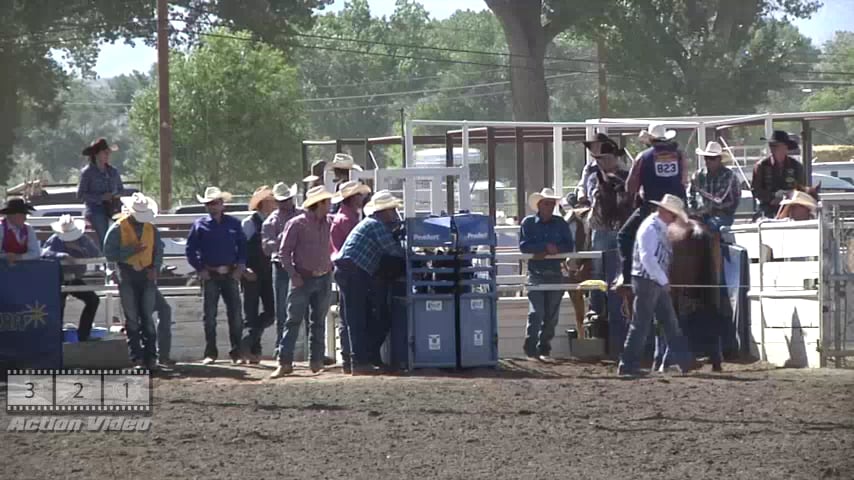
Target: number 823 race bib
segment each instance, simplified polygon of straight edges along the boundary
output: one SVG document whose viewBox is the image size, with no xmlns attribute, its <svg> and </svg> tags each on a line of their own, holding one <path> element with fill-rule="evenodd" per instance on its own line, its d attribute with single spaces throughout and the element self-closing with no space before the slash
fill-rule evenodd
<svg viewBox="0 0 854 480">
<path fill-rule="evenodd" d="M 679 175 L 679 159 L 677 154 L 668 152 L 654 156 L 654 162 L 655 174 L 659 177 L 671 177 Z"/>
</svg>

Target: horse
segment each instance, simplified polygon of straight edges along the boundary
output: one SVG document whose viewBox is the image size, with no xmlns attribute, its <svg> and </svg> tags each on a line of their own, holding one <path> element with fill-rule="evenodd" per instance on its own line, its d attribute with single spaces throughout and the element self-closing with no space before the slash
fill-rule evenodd
<svg viewBox="0 0 854 480">
<path fill-rule="evenodd" d="M 612 227 L 616 229 L 626 221 L 632 212 L 631 200 L 627 194 L 625 180 L 615 173 L 604 173 L 597 168 L 596 173 L 599 186 L 594 194 L 594 208 L 582 207 L 571 209 L 564 218 L 575 232 L 575 243 L 577 251 L 586 251 L 591 248 L 592 232 L 591 223 L 592 217 L 597 216 L 593 224 L 598 223 Z M 580 283 L 593 278 L 592 260 L 584 259 L 570 259 L 564 264 L 571 283 Z M 584 338 L 584 330 L 583 326 L 586 315 L 586 309 L 582 291 L 572 290 L 568 292 L 574 308 L 579 338 Z"/>
</svg>

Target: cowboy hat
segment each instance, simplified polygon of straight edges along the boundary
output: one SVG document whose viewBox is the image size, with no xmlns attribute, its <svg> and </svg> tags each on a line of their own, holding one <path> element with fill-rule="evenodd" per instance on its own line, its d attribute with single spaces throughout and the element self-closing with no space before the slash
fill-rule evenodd
<svg viewBox="0 0 854 480">
<path fill-rule="evenodd" d="M 82 150 L 82 155 L 87 156 L 93 156 L 103 150 L 116 151 L 119 149 L 117 145 L 110 145 L 105 138 L 99 138 L 94 140 L 91 144 Z"/>
<path fill-rule="evenodd" d="M 380 190 L 374 194 L 370 201 L 365 205 L 364 210 L 365 215 L 372 215 L 377 212 L 390 209 L 395 209 L 400 207 L 401 201 L 388 190 Z"/>
<path fill-rule="evenodd" d="M 198 201 L 203 204 L 207 204 L 212 202 L 216 200 L 222 200 L 223 202 L 227 202 L 231 200 L 232 194 L 228 192 L 223 192 L 217 187 L 207 187 L 205 191 L 203 196 L 196 195 Z"/>
<path fill-rule="evenodd" d="M 283 182 L 280 182 L 273 186 L 272 192 L 274 199 L 279 202 L 291 199 L 297 194 L 297 184 L 294 184 L 289 187 Z"/>
<path fill-rule="evenodd" d="M 785 199 L 780 202 L 780 206 L 784 209 L 788 209 L 789 206 L 794 205 L 800 205 L 810 209 L 810 211 L 814 213 L 817 209 L 817 203 L 814 198 L 805 192 L 795 191 L 791 198 Z"/>
<path fill-rule="evenodd" d="M 532 193 L 529 197 L 528 206 L 534 211 L 538 211 L 538 205 L 542 200 L 547 199 L 551 199 L 556 201 L 556 202 L 561 200 L 561 197 L 554 193 L 553 189 L 549 188 L 544 188 L 539 192 Z"/>
<path fill-rule="evenodd" d="M 625 150 L 619 146 L 616 142 L 603 133 L 597 133 L 595 139 L 582 142 L 587 149 L 591 152 L 591 155 L 595 157 L 600 155 L 611 154 L 621 156 L 625 154 Z"/>
<path fill-rule="evenodd" d="M 72 219 L 71 215 L 66 214 L 59 217 L 58 221 L 51 223 L 51 228 L 63 242 L 74 242 L 84 235 L 86 223 L 84 219 Z"/>
<path fill-rule="evenodd" d="M 773 145 L 783 143 L 787 145 L 790 150 L 797 149 L 798 147 L 798 143 L 790 137 L 790 135 L 785 131 L 779 130 L 775 130 L 770 138 L 761 137 L 760 140 L 767 141 L 769 145 Z"/>
<path fill-rule="evenodd" d="M 14 197 L 8 199 L 5 207 L 1 211 L 0 209 L 0 214 L 10 215 L 11 214 L 27 214 L 36 210 L 22 198 L 20 197 Z"/>
<path fill-rule="evenodd" d="M 263 185 L 255 190 L 248 204 L 248 207 L 250 211 L 258 210 L 260 205 L 265 199 L 269 198 L 273 198 L 273 192 L 271 188 L 267 185 Z"/>
<path fill-rule="evenodd" d="M 327 168 L 334 169 L 345 169 L 349 170 L 351 169 L 361 171 L 362 167 L 356 164 L 355 163 L 353 158 L 351 155 L 344 153 L 336 153 L 331 164 L 327 166 Z"/>
<path fill-rule="evenodd" d="M 302 205 L 302 209 L 307 209 L 312 206 L 322 201 L 333 198 L 333 194 L 328 191 L 322 186 L 317 186 L 308 190 L 306 197 Z"/>
<path fill-rule="evenodd" d="M 725 153 L 721 145 L 717 142 L 713 141 L 709 141 L 705 149 L 697 147 L 695 150 L 695 154 L 699 156 L 708 157 L 722 157 Z"/>
<path fill-rule="evenodd" d="M 132 215 L 137 222 L 142 223 L 151 223 L 154 219 L 158 212 L 158 207 L 155 201 L 151 198 L 146 196 L 138 192 L 129 197 L 122 197 L 121 202 L 127 209 L 130 215 Z"/>
<path fill-rule="evenodd" d="M 367 185 L 365 185 L 358 181 L 348 181 L 340 185 L 339 191 L 332 197 L 332 203 L 336 204 L 342 202 L 351 196 L 359 194 L 366 195 L 370 194 L 371 190 Z"/>
<path fill-rule="evenodd" d="M 647 143 L 668 141 L 674 139 L 677 135 L 677 131 L 667 129 L 665 124 L 661 123 L 650 123 L 647 130 L 642 130 L 639 134 L 639 138 L 642 142 Z"/>
<path fill-rule="evenodd" d="M 677 215 L 682 221 L 687 222 L 689 217 L 685 211 L 684 202 L 679 197 L 669 194 L 665 194 L 663 198 L 659 201 L 652 201 L 649 202 Z"/>
</svg>

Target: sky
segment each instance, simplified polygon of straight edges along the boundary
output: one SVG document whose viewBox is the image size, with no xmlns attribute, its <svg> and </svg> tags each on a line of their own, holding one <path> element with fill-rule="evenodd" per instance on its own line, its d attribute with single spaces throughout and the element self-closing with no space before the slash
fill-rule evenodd
<svg viewBox="0 0 854 480">
<path fill-rule="evenodd" d="M 824 6 L 811 19 L 794 21 L 796 26 L 818 46 L 831 39 L 836 31 L 843 30 L 854 31 L 854 0 L 823 0 Z M 141 43 L 131 46 L 121 43 L 103 45 L 94 71 L 102 78 L 110 77 L 136 70 L 147 71 L 156 60 L 156 50 Z M 423 4 L 435 19 L 446 19 L 459 9 L 479 11 L 486 8 L 484 0 L 421 0 Z M 374 16 L 387 16 L 393 13 L 396 0 L 368 0 Z M 343 8 L 346 0 L 335 0 L 334 4 L 326 10 L 335 12 Z"/>
</svg>

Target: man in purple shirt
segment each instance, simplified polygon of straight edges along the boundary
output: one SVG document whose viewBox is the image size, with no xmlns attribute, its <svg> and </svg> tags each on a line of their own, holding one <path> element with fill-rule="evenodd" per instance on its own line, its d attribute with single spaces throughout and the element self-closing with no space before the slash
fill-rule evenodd
<svg viewBox="0 0 854 480">
<path fill-rule="evenodd" d="M 207 187 L 204 196 L 197 196 L 198 201 L 206 205 L 209 215 L 196 219 L 187 238 L 186 255 L 189 263 L 197 272 L 203 287 L 203 319 L 206 345 L 202 364 L 213 364 L 218 356 L 216 341 L 216 318 L 218 303 L 221 295 L 226 306 L 230 342 L 231 348 L 229 353 L 232 363 L 236 364 L 241 362 L 241 343 L 242 327 L 241 302 L 238 282 L 245 270 L 247 258 L 247 241 L 239 220 L 224 213 L 224 202 L 231 200 L 231 194 L 216 187 Z"/>
<path fill-rule="evenodd" d="M 279 262 L 278 250 L 281 243 L 281 235 L 288 221 L 303 212 L 295 207 L 294 198 L 297 192 L 297 185 L 287 186 L 283 181 L 273 186 L 273 196 L 279 208 L 269 215 L 262 225 L 262 248 L 265 254 L 271 257 L 273 268 L 274 304 L 276 319 L 276 353 L 278 357 L 278 344 L 281 339 L 287 317 L 287 298 L 290 282 L 290 278 L 288 273 Z"/>
<path fill-rule="evenodd" d="M 329 307 L 331 292 L 330 223 L 328 212 L 333 195 L 321 186 L 311 188 L 307 193 L 303 206 L 304 212 L 288 221 L 282 234 L 278 259 L 281 266 L 289 275 L 291 287 L 287 298 L 287 319 L 279 347 L 279 367 L 272 373 L 271 378 L 276 378 L 292 373 L 294 350 L 303 316 L 306 310 L 306 305 L 310 307 L 309 325 L 310 359 L 311 370 L 316 373 L 323 369 L 325 349 L 325 318 Z"/>
</svg>

